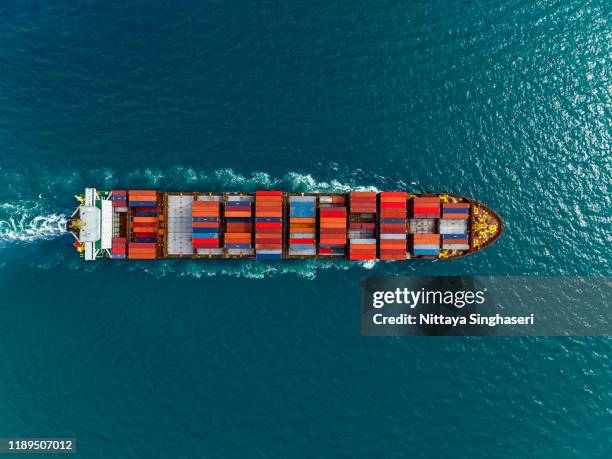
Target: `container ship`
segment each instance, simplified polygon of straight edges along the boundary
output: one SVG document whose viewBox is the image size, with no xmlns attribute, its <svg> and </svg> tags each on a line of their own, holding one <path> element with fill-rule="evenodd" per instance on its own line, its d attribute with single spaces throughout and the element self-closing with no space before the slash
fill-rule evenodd
<svg viewBox="0 0 612 459">
<path fill-rule="evenodd" d="M 84 194 L 76 196 L 80 204 L 68 220 L 68 229 L 75 238 L 74 245 L 84 260 L 113 259 L 201 258 L 248 258 L 264 260 L 319 258 L 361 260 L 451 259 L 461 257 L 483 249 L 498 239 L 503 230 L 503 222 L 495 212 L 478 201 L 456 194 L 413 194 L 401 191 L 385 192 L 356 191 L 348 193 L 290 193 L 279 191 L 257 191 L 252 193 L 164 192 L 153 190 L 122 190 L 102 191 L 88 187 Z"/>
</svg>

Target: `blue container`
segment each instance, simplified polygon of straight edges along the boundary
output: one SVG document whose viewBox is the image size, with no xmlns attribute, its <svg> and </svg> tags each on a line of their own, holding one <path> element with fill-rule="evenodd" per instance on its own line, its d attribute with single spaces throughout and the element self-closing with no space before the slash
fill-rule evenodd
<svg viewBox="0 0 612 459">
<path fill-rule="evenodd" d="M 195 233 L 218 233 L 218 228 L 192 228 L 192 232 Z"/>
<path fill-rule="evenodd" d="M 468 214 L 469 209 L 465 208 L 443 208 L 443 213 L 456 214 Z"/>
<path fill-rule="evenodd" d="M 218 217 L 192 217 L 192 221 L 195 222 L 218 222 Z"/>
<path fill-rule="evenodd" d="M 252 219 L 249 217 L 226 217 L 227 222 L 236 223 L 247 223 L 252 222 Z"/>
<path fill-rule="evenodd" d="M 125 201 L 127 200 L 127 196 L 123 195 L 124 196 L 113 195 L 113 201 Z"/>
<path fill-rule="evenodd" d="M 281 260 L 282 258 L 282 254 L 261 254 L 257 253 L 256 255 L 256 259 L 261 260 Z"/>
<path fill-rule="evenodd" d="M 134 240 L 132 241 L 139 243 L 154 243 L 156 242 L 156 238 L 134 238 Z"/>
<path fill-rule="evenodd" d="M 126 255 L 124 254 L 113 254 L 112 257 L 114 259 L 126 259 Z"/>
<path fill-rule="evenodd" d="M 192 233 L 192 238 L 195 239 L 218 239 L 219 235 L 219 233 Z"/>
<path fill-rule="evenodd" d="M 251 202 L 247 201 L 239 201 L 237 202 L 225 202 L 225 206 L 229 207 L 236 206 L 246 206 L 251 205 Z"/>
<path fill-rule="evenodd" d="M 380 221 L 380 223 L 405 223 L 406 221 L 406 219 L 398 218 L 381 218 Z"/>
<path fill-rule="evenodd" d="M 290 246 L 292 249 L 299 250 L 308 250 L 313 248 L 316 246 L 313 244 L 290 244 Z"/>
<path fill-rule="evenodd" d="M 439 255 L 439 251 L 438 250 L 422 249 L 414 249 L 414 255 Z"/>
<path fill-rule="evenodd" d="M 226 243 L 225 248 L 232 249 L 250 249 L 252 245 L 248 244 L 227 244 Z"/>
<path fill-rule="evenodd" d="M 153 212 L 140 212 L 136 211 L 135 213 L 134 211 L 134 216 L 143 217 L 153 217 L 157 216 L 157 213 Z"/>
<path fill-rule="evenodd" d="M 279 217 L 256 217 L 256 222 L 280 222 L 283 220 Z"/>
<path fill-rule="evenodd" d="M 468 235 L 466 234 L 443 234 L 442 237 L 444 240 L 453 239 L 468 239 Z"/>
<path fill-rule="evenodd" d="M 129 206 L 132 207 L 155 207 L 157 206 L 157 202 L 155 201 L 129 201 Z"/>
</svg>

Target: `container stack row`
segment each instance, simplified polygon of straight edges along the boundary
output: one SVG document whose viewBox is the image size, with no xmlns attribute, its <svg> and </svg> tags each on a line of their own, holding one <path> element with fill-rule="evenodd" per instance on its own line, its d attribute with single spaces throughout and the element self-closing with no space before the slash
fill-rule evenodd
<svg viewBox="0 0 612 459">
<path fill-rule="evenodd" d="M 469 240 L 467 234 L 442 234 L 442 248 L 446 250 L 469 250 Z"/>
<path fill-rule="evenodd" d="M 220 248 L 221 222 L 221 204 L 219 199 L 206 199 L 209 198 L 216 198 L 213 196 L 207 196 L 200 200 L 194 200 L 192 203 L 192 245 L 195 250 L 211 250 Z"/>
<path fill-rule="evenodd" d="M 380 260 L 406 260 L 406 254 L 407 193 L 403 192 L 380 192 L 380 215 L 379 219 L 380 227 L 379 244 Z"/>
<path fill-rule="evenodd" d="M 255 218 L 256 218 L 255 227 L 256 259 L 267 260 L 273 260 L 282 259 L 283 253 L 283 193 L 279 191 L 257 191 L 255 197 L 256 201 Z"/>
<path fill-rule="evenodd" d="M 371 260 L 376 259 L 376 224 L 377 194 L 374 192 L 351 192 L 350 195 L 349 237 L 350 241 L 350 249 L 349 258 L 352 260 Z"/>
<path fill-rule="evenodd" d="M 112 205 L 115 211 L 120 212 L 126 212 L 128 203 L 127 200 L 127 190 L 112 190 Z"/>
<path fill-rule="evenodd" d="M 469 213 L 470 203 L 444 203 L 442 206 L 442 218 L 447 219 L 469 219 Z"/>
<path fill-rule="evenodd" d="M 316 256 L 316 196 L 289 196 L 289 202 L 290 213 L 289 218 L 289 228 L 290 232 L 289 239 L 289 256 Z"/>
<path fill-rule="evenodd" d="M 413 254 L 416 256 L 438 256 L 440 251 L 440 234 L 413 234 Z"/>
<path fill-rule="evenodd" d="M 123 237 L 114 237 L 112 240 L 112 259 L 125 259 L 127 254 L 127 238 Z"/>
<path fill-rule="evenodd" d="M 157 258 L 157 246 L 159 230 L 159 205 L 158 200 L 159 196 L 157 191 L 147 190 L 130 190 L 128 194 L 128 203 L 131 213 L 131 220 L 130 225 L 131 231 L 128 249 L 128 258 L 133 259 L 150 259 Z"/>
<path fill-rule="evenodd" d="M 319 256 L 340 257 L 345 256 L 346 251 L 347 219 L 347 209 L 345 203 L 345 196 L 334 195 L 330 196 L 319 196 Z"/>
<path fill-rule="evenodd" d="M 438 196 L 431 197 L 415 197 L 413 200 L 413 214 L 414 218 L 440 218 L 440 200 Z"/>
<path fill-rule="evenodd" d="M 254 200 L 253 196 L 231 195 L 226 197 L 224 215 L 225 213 L 225 232 L 224 237 L 227 254 L 233 256 L 245 256 L 253 254 L 252 238 L 253 226 L 252 207 Z"/>
</svg>

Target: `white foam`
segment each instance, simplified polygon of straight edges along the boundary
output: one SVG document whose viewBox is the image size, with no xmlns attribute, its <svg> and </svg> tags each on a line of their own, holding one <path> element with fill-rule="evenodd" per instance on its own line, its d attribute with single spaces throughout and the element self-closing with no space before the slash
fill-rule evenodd
<svg viewBox="0 0 612 459">
<path fill-rule="evenodd" d="M 40 214 L 36 204 L 32 205 L 3 203 L 5 204 L 0 204 L 0 241 L 13 241 L 32 242 L 38 240 L 49 239 L 60 235 L 66 232 L 66 216 L 58 213 Z"/>
</svg>

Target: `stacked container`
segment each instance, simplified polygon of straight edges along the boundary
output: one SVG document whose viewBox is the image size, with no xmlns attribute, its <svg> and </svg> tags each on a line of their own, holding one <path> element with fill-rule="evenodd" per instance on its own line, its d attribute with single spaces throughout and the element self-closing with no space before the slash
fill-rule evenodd
<svg viewBox="0 0 612 459">
<path fill-rule="evenodd" d="M 448 250 L 469 250 L 469 240 L 467 234 L 442 234 L 442 248 Z"/>
<path fill-rule="evenodd" d="M 380 195 L 380 224 L 379 247 L 381 260 L 406 260 L 406 239 L 407 193 L 403 192 L 382 192 Z"/>
<path fill-rule="evenodd" d="M 470 203 L 443 203 L 442 208 L 442 218 L 447 219 L 469 219 L 469 213 Z"/>
<path fill-rule="evenodd" d="M 159 230 L 159 218 L 158 195 L 157 191 L 147 190 L 130 190 L 128 194 L 128 204 L 131 209 L 131 235 L 128 247 L 128 258 L 133 259 L 148 259 L 157 258 L 157 245 Z"/>
<path fill-rule="evenodd" d="M 127 212 L 127 190 L 112 190 L 112 205 L 114 209 L 118 212 Z"/>
<path fill-rule="evenodd" d="M 130 242 L 129 247 L 128 254 L 128 258 L 133 259 L 153 259 L 157 258 L 157 243 L 136 243 Z"/>
<path fill-rule="evenodd" d="M 440 251 L 440 234 L 413 234 L 413 254 L 416 256 L 438 256 Z"/>
<path fill-rule="evenodd" d="M 431 197 L 415 197 L 413 200 L 413 214 L 414 218 L 440 218 L 440 200 L 438 196 Z"/>
<path fill-rule="evenodd" d="M 273 260 L 282 259 L 283 237 L 283 193 L 279 191 L 256 191 L 256 198 L 255 224 L 256 230 L 256 259 Z"/>
<path fill-rule="evenodd" d="M 289 241 L 289 256 L 312 256 L 316 255 L 316 196 L 290 196 L 289 199 L 290 210 L 289 227 L 290 232 Z"/>
<path fill-rule="evenodd" d="M 157 205 L 158 196 L 156 191 L 148 190 L 129 190 L 129 207 L 133 208 L 138 207 L 156 207 Z"/>
<path fill-rule="evenodd" d="M 220 232 L 221 217 L 220 213 L 221 209 L 219 200 L 196 200 L 192 202 L 192 245 L 194 249 L 218 249 L 220 246 Z"/>
<path fill-rule="evenodd" d="M 319 196 L 319 255 L 326 256 L 336 257 L 345 255 L 346 241 L 347 215 L 347 210 L 344 196 Z"/>
<path fill-rule="evenodd" d="M 225 208 L 225 218 L 226 230 L 224 236 L 227 254 L 233 256 L 253 255 L 252 238 L 253 223 L 252 212 L 253 196 L 230 195 L 226 197 Z"/>
<path fill-rule="evenodd" d="M 350 250 L 349 258 L 352 260 L 371 260 L 376 259 L 376 219 L 377 197 L 376 192 L 350 192 L 350 224 L 349 228 Z"/>
<path fill-rule="evenodd" d="M 127 239 L 123 237 L 114 237 L 112 240 L 112 259 L 125 259 L 127 250 L 126 249 L 126 245 Z"/>
</svg>

